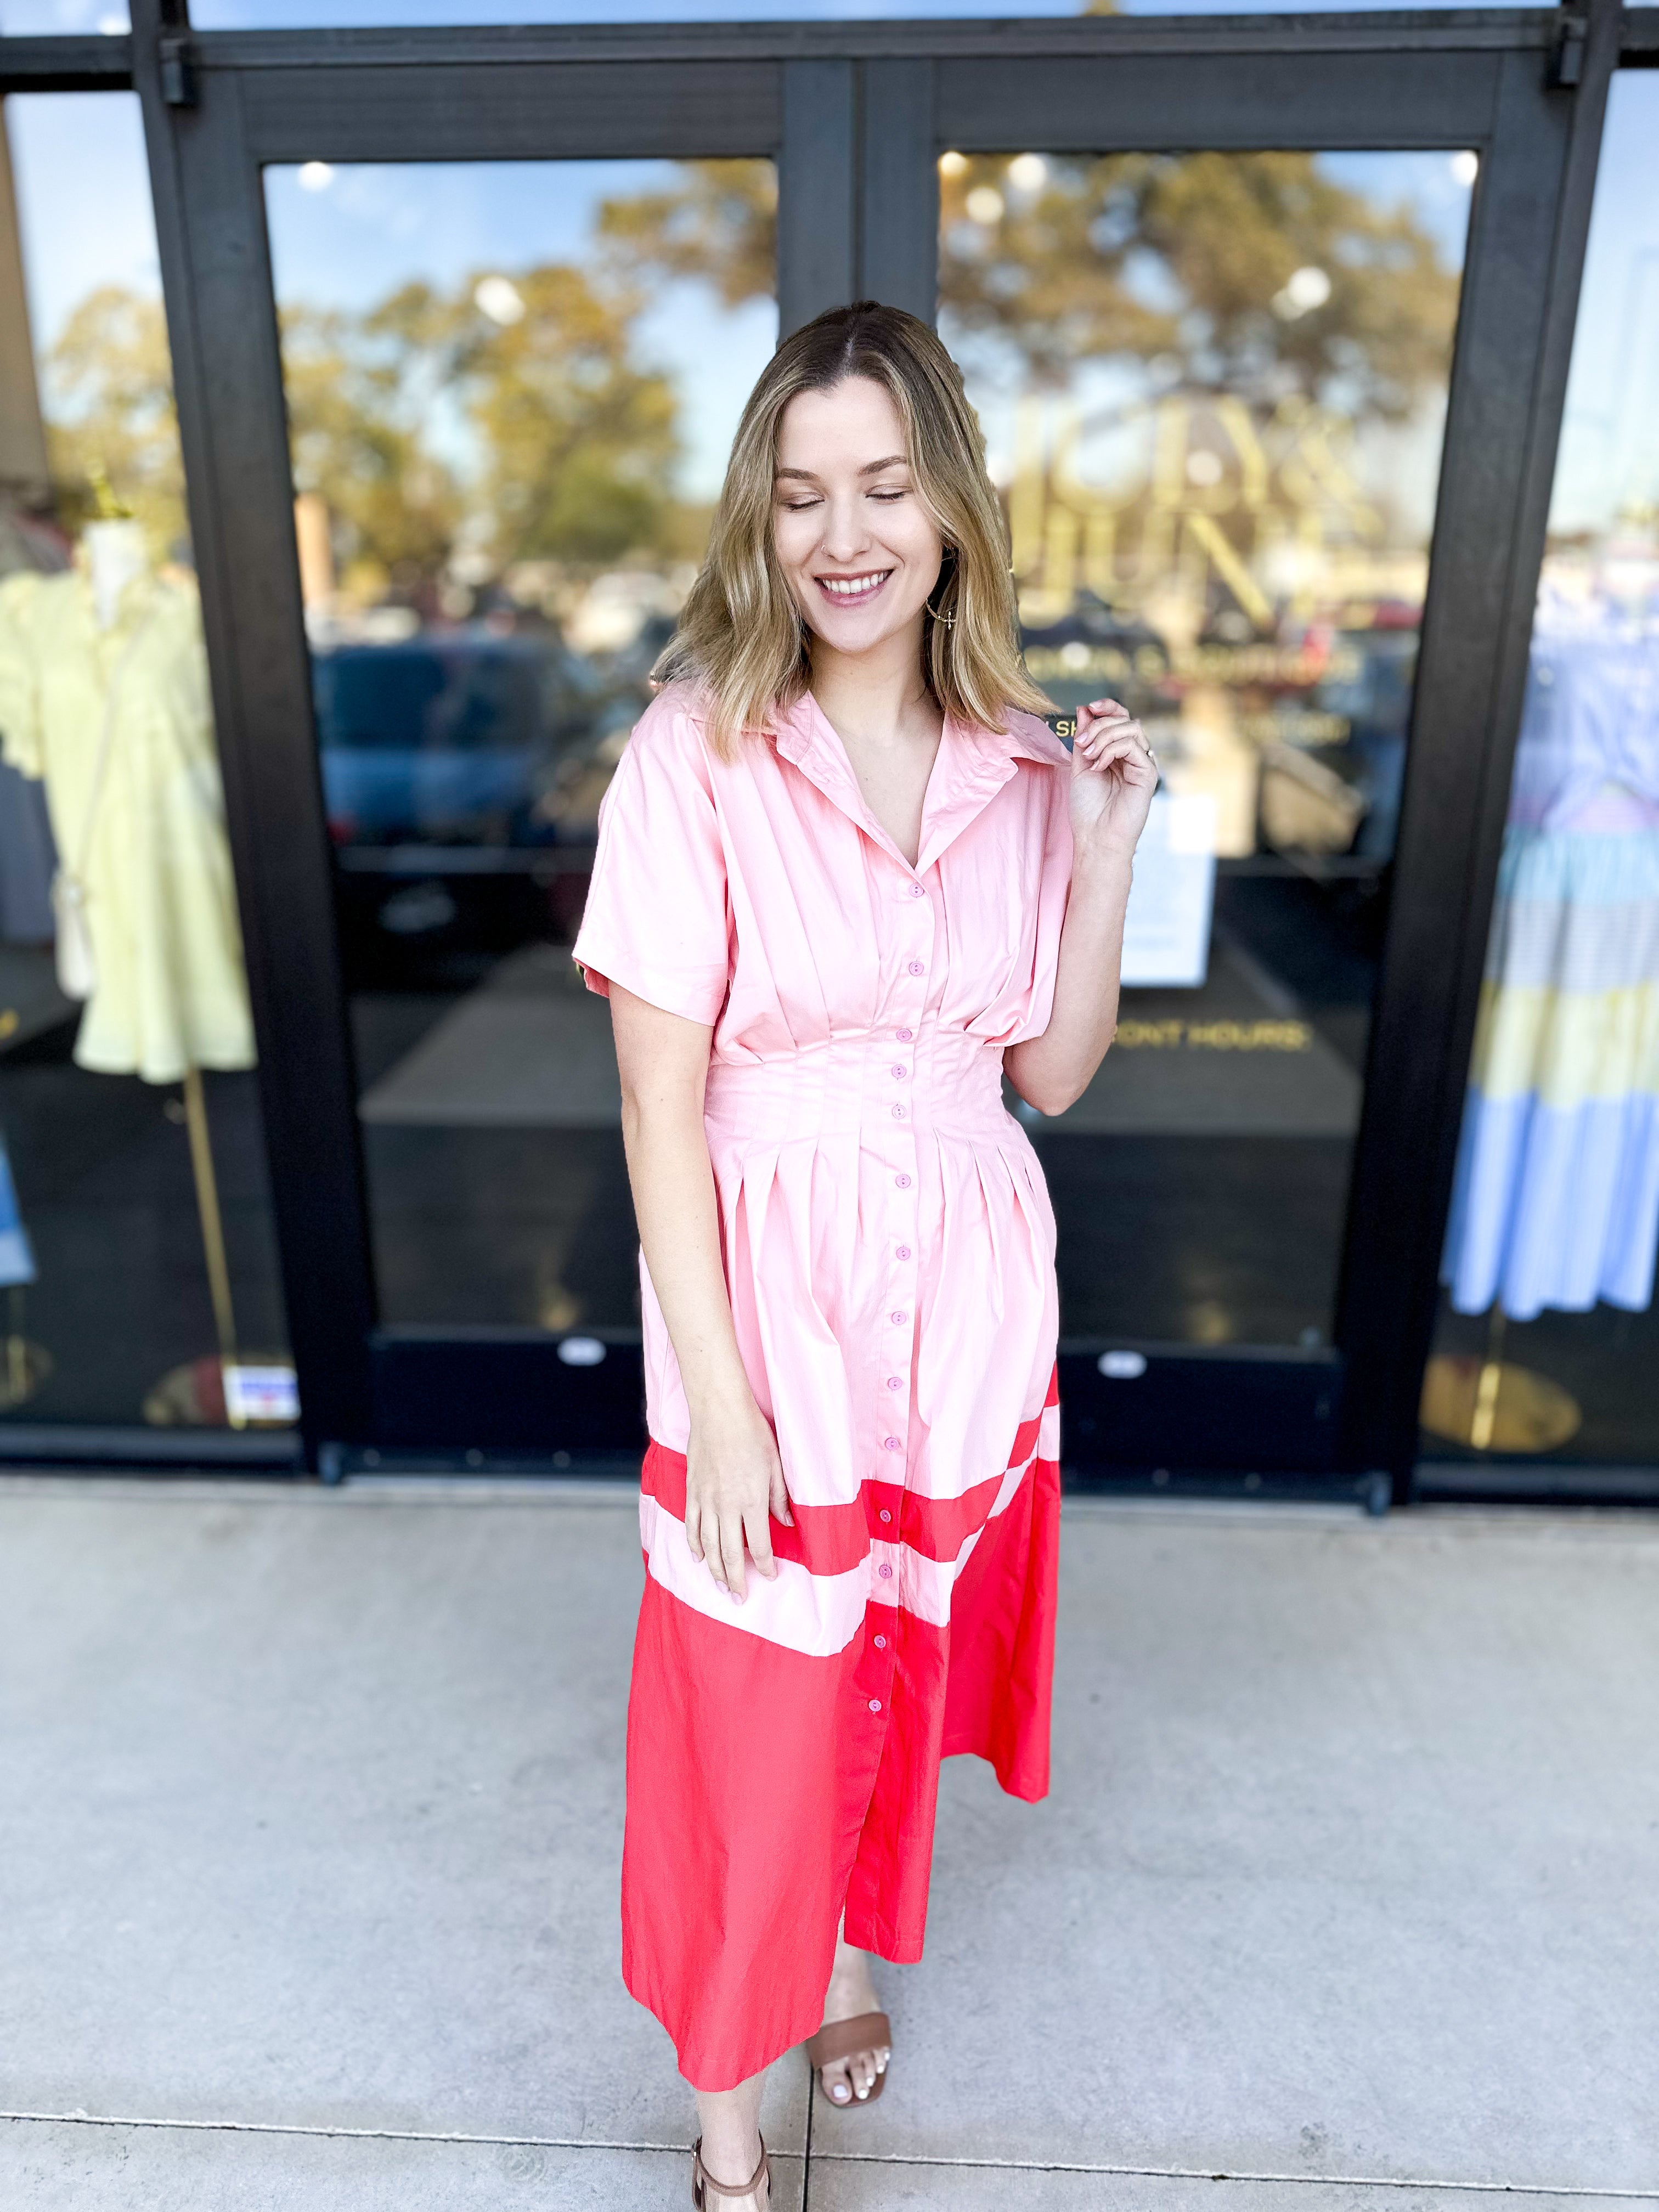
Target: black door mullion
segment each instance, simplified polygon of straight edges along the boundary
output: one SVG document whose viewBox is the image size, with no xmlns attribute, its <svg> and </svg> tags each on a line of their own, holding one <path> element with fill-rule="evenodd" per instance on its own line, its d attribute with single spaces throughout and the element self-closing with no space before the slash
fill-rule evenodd
<svg viewBox="0 0 1659 2212">
<path fill-rule="evenodd" d="M 281 66 L 233 70 L 204 67 L 204 79 L 232 75 L 241 86 L 248 143 L 256 162 L 440 161 L 744 155 L 772 152 L 781 135 L 778 64 L 770 61 L 673 63 L 643 58 L 626 62 L 580 59 L 465 64 L 426 69 L 369 63 L 350 67 Z"/>
<path fill-rule="evenodd" d="M 1489 128 L 1502 55 L 1477 46 L 1426 53 L 1408 46 L 1370 53 L 1297 45 L 1277 52 L 1246 34 L 1233 52 L 1111 51 L 1104 37 L 1099 52 L 1069 59 L 944 60 L 938 64 L 936 105 L 940 143 L 966 152 L 1001 152 L 1025 148 L 1058 152 L 1177 152 L 1460 147 Z M 1528 52 L 1522 65 L 1543 70 L 1547 57 Z"/>
<path fill-rule="evenodd" d="M 298 575 L 281 368 L 258 171 L 246 139 L 239 79 L 204 73 L 194 106 L 167 106 L 157 68 L 158 0 L 133 0 L 135 79 L 143 103 L 192 533 L 208 648 L 226 805 L 259 1054 L 259 1091 L 271 1172 L 272 1200 L 308 1461 L 325 1441 L 364 1437 L 369 1417 L 368 1338 L 374 1306 L 351 1047 L 335 934 L 332 884 Z"/>
<path fill-rule="evenodd" d="M 934 319 L 937 295 L 939 194 L 934 110 L 934 67 L 928 59 L 906 58 L 862 64 L 858 294 L 908 310 L 930 323 Z"/>
<path fill-rule="evenodd" d="M 852 60 L 812 58 L 782 64 L 782 130 L 779 163 L 778 286 L 780 335 L 787 335 L 829 307 L 845 303 L 854 295 L 857 253 L 857 71 Z"/>
<path fill-rule="evenodd" d="M 136 0 L 135 76 L 143 105 L 191 519 L 254 1018 L 276 1224 L 309 1463 L 331 1445 L 372 1443 L 390 1423 L 376 1307 L 354 1060 L 336 930 L 333 885 L 293 526 L 291 466 L 261 179 L 263 161 L 318 157 L 428 159 L 776 151 L 795 130 L 794 295 L 811 311 L 849 292 L 854 255 L 854 84 L 851 63 L 720 64 L 689 103 L 682 70 L 672 99 L 649 97 L 660 69 L 650 62 L 496 70 L 457 84 L 452 73 L 199 69 L 191 106 L 167 104 L 156 64 L 160 0 Z M 452 1376 L 429 1425 L 434 1441 L 461 1441 L 476 1407 L 480 1437 L 495 1425 L 472 1387 L 483 1371 L 477 1346 L 428 1346 L 426 1364 Z M 575 1398 L 574 1441 L 596 1448 L 586 1376 L 556 1367 L 551 1342 L 539 1349 L 535 1431 L 550 1443 L 565 1441 L 550 1395 Z M 632 1442 L 633 1404 L 610 1416 L 619 1446 Z M 525 76 L 545 76 L 558 99 L 527 100 Z M 825 174 L 842 180 L 845 216 L 823 191 Z"/>
</svg>

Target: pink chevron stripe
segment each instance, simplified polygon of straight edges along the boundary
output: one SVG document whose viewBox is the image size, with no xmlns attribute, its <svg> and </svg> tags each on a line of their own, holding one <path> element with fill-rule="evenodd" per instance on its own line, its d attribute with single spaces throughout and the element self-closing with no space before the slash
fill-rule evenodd
<svg viewBox="0 0 1659 2212">
<path fill-rule="evenodd" d="M 840 1577 L 865 1564 L 873 1546 L 896 1546 L 920 1559 L 949 1566 L 959 1561 L 965 1546 L 1008 1502 L 1035 1456 L 1051 1462 L 1057 1455 L 1057 1368 L 1051 1378 L 1044 1411 L 1019 1425 L 1006 1470 L 952 1498 L 929 1498 L 895 1483 L 867 1480 L 856 1500 L 830 1506 L 793 1504 L 794 1527 L 772 1522 L 773 1547 L 777 1559 L 820 1577 Z M 652 1438 L 648 1443 L 641 1471 L 642 1491 L 668 1516 L 683 1523 L 686 1514 L 686 1455 Z"/>
</svg>

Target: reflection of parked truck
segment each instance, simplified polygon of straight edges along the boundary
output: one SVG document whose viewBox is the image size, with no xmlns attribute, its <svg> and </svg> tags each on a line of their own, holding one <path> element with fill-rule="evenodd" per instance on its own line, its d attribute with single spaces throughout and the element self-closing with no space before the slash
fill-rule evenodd
<svg viewBox="0 0 1659 2212">
<path fill-rule="evenodd" d="M 525 942 L 563 936 L 580 903 L 585 857 L 559 848 L 592 845 L 597 803 L 571 804 L 591 796 L 595 767 L 635 718 L 643 702 L 632 687 L 608 684 L 550 633 L 498 634 L 481 627 L 429 632 L 392 642 L 348 642 L 317 649 L 313 667 L 322 775 L 330 830 L 337 851 L 341 946 L 353 986 L 452 985 L 456 965 L 489 961 Z"/>
<path fill-rule="evenodd" d="M 325 799 L 331 835 L 344 848 L 421 845 L 509 848 L 553 842 L 556 831 L 537 815 L 536 802 L 565 755 L 592 738 L 607 701 L 588 665 L 550 635 L 458 630 L 425 633 L 395 643 L 350 643 L 319 650 L 313 659 L 313 678 Z"/>
</svg>

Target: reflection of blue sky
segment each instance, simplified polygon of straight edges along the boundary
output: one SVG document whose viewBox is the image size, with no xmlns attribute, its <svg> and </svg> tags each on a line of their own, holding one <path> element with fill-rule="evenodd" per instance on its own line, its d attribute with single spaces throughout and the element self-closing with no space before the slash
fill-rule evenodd
<svg viewBox="0 0 1659 2212">
<path fill-rule="evenodd" d="M 42 352 L 55 341 L 73 308 L 99 285 L 118 285 L 149 295 L 160 294 L 159 266 L 138 100 L 131 94 L 13 95 L 3 104 L 18 198 L 25 272 L 34 343 Z"/>
<path fill-rule="evenodd" d="M 1598 178 L 1551 519 L 1553 531 L 1607 527 L 1622 505 L 1659 506 L 1659 75 L 1620 71 L 1613 86 Z"/>
<path fill-rule="evenodd" d="M 664 173 L 656 164 L 583 164 L 343 172 L 330 194 L 302 195 L 289 177 L 273 180 L 273 219 L 286 283 L 322 304 L 358 305 L 417 273 L 448 283 L 477 267 L 579 254 L 598 198 L 620 183 Z M 1659 495 L 1655 409 L 1646 397 L 1659 382 L 1659 76 L 1625 71 L 1613 86 L 1556 494 L 1555 523 L 1567 528 L 1609 514 L 1620 496 Z M 137 102 L 129 94 L 27 94 L 5 103 L 19 191 L 31 313 L 38 346 L 50 345 L 74 306 L 100 283 L 155 292 L 159 282 Z M 687 486 L 705 489 L 714 476 L 738 404 L 770 344 L 769 311 L 757 306 L 731 322 L 691 288 L 678 288 L 647 319 L 641 343 L 683 378 L 692 435 Z M 1459 260 L 1468 199 L 1443 154 L 1327 155 L 1328 172 L 1358 188 L 1407 199 L 1450 260 Z M 0 0 L 0 22 L 11 30 L 95 22 L 100 9 L 80 0 L 60 0 L 26 25 L 20 0 Z M 403 16 L 453 20 L 460 9 L 398 0 Z M 246 6 L 251 21 L 254 0 L 210 0 L 222 9 Z M 303 0 L 284 0 L 285 20 L 298 21 Z M 417 196 L 403 190 L 413 177 L 429 180 Z M 195 0 L 196 20 L 208 20 L 210 0 Z M 968 13 L 967 0 L 951 0 L 951 13 Z M 507 0 L 489 0 L 499 21 Z"/>
<path fill-rule="evenodd" d="M 128 9 L 125 0 L 0 0 L 0 33 L 16 34 L 46 33 L 54 32 L 119 33 L 128 27 Z"/>
</svg>

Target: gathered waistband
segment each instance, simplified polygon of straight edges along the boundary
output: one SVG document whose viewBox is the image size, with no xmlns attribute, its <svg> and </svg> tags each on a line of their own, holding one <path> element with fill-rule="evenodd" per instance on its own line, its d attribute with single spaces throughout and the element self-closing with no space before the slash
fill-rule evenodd
<svg viewBox="0 0 1659 2212">
<path fill-rule="evenodd" d="M 710 1060 L 705 1094 L 705 1120 L 730 1134 L 780 1142 L 806 1136 L 870 1132 L 896 1137 L 910 1127 L 1006 1133 L 1012 1121 L 1002 1103 L 1002 1048 L 956 1031 L 933 1031 L 908 1043 L 878 1036 L 834 1040 L 753 1063 Z"/>
</svg>

